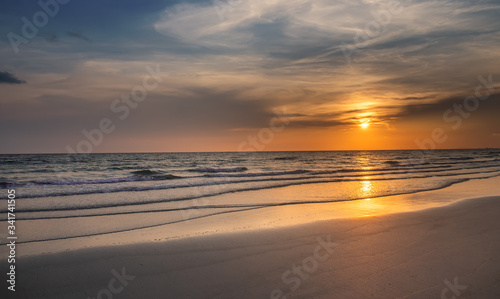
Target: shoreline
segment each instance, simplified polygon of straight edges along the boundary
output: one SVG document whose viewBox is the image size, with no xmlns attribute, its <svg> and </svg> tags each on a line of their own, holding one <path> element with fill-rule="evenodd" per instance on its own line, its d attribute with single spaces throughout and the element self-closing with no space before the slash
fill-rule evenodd
<svg viewBox="0 0 500 299">
<path fill-rule="evenodd" d="M 287 227 L 209 235 L 159 242 L 83 249 L 40 256 L 29 256 L 19 259 L 19 286 L 30 296 L 46 296 L 52 298 L 80 298 L 95 297 L 119 271 L 132 278 L 120 293 L 120 298 L 153 298 L 165 296 L 200 298 L 214 297 L 223 298 L 274 298 L 282 298 L 280 294 L 300 298 L 357 298 L 362 297 L 385 298 L 438 298 L 448 288 L 446 281 L 467 287 L 459 292 L 465 298 L 485 298 L 500 295 L 500 258 L 496 253 L 500 252 L 500 223 L 497 218 L 500 211 L 500 196 L 463 200 L 444 206 L 415 211 L 365 217 L 326 220 Z M 333 242 L 334 247 L 321 246 Z M 4 268 L 6 262 L 2 261 L 0 265 Z M 448 299 L 454 294 L 448 292 Z"/>
<path fill-rule="evenodd" d="M 362 200 L 266 207 L 252 210 L 207 216 L 218 209 L 187 210 L 193 215 L 202 217 L 196 219 L 186 220 L 181 212 L 135 214 L 132 218 L 119 216 L 72 219 L 65 219 L 48 222 L 41 220 L 17 222 L 20 239 L 26 239 L 26 233 L 36 236 L 54 232 L 61 228 L 71 230 L 86 227 L 88 231 L 101 229 L 98 224 L 103 223 L 120 226 L 122 222 L 130 226 L 131 220 L 140 223 L 145 216 L 160 224 L 168 219 L 180 222 L 165 225 L 161 224 L 155 227 L 136 229 L 130 231 L 99 234 L 94 236 L 80 237 L 20 244 L 18 255 L 23 256 L 43 255 L 92 247 L 119 246 L 141 243 L 154 243 L 171 240 L 196 237 L 196 236 L 290 227 L 319 221 L 344 218 L 357 218 L 420 210 L 445 205 L 469 198 L 499 195 L 496 186 L 500 185 L 500 177 L 485 179 L 473 180 L 437 190 L 401 195 L 386 196 Z M 206 198 L 207 202 L 232 201 L 237 195 L 240 201 L 251 202 L 253 198 L 270 201 L 293 196 L 297 198 L 307 195 L 311 187 L 314 192 L 328 194 L 330 186 L 327 182 L 313 185 L 302 185 L 255 191 L 248 191 L 237 194 L 227 194 Z M 0 254 L 4 254 L 5 248 L 1 247 Z"/>
</svg>

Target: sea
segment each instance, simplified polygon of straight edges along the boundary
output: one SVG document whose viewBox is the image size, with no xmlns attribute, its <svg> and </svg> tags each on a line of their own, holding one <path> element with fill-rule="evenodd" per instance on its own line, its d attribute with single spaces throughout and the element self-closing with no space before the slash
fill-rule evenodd
<svg viewBox="0 0 500 299">
<path fill-rule="evenodd" d="M 0 154 L 0 191 L 5 195 L 0 197 L 0 221 L 7 221 L 7 189 L 14 189 L 16 196 L 16 221 L 31 223 L 21 242 L 38 242 L 113 233 L 169 224 L 224 213 L 236 213 L 240 211 L 270 207 L 328 202 L 354 201 L 385 196 L 418 193 L 445 188 L 473 180 L 480 180 L 500 176 L 500 149 L 474 149 L 470 150 L 451 150 L 335 151 L 299 152 L 232 152 L 188 153 L 129 153 L 75 154 Z M 287 187 L 301 185 L 307 187 L 324 183 L 329 188 L 318 191 L 313 187 L 305 194 L 286 194 Z M 268 189 L 287 196 L 272 197 L 240 196 L 252 191 Z M 100 225 L 91 225 L 89 219 L 94 223 L 99 220 Z"/>
</svg>

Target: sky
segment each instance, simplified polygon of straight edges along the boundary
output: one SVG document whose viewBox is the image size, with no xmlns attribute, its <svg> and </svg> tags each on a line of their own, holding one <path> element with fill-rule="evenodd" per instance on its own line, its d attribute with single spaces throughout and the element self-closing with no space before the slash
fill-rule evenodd
<svg viewBox="0 0 500 299">
<path fill-rule="evenodd" d="M 123 0 L 43 0 L 39 1 L 1 1 L 0 9 L 0 153 L 59 153 L 221 151 L 368 150 L 399 149 L 500 148 L 500 1 L 384 0 L 280 0 L 258 1 L 236 0 L 199 1 Z"/>
</svg>

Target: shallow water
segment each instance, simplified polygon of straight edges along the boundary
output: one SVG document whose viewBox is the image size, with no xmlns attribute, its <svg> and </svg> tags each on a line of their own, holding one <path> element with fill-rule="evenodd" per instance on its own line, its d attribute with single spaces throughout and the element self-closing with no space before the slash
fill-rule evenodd
<svg viewBox="0 0 500 299">
<path fill-rule="evenodd" d="M 201 217 L 232 213 L 269 207 L 352 201 L 397 194 L 417 194 L 431 190 L 437 190 L 472 180 L 500 176 L 500 150 L 486 149 L 482 150 L 439 150 L 426 152 L 410 151 L 289 152 L 223 153 L 173 153 L 68 155 L 64 154 L 42 155 L 0 155 L 0 189 L 16 189 L 17 201 L 17 219 L 30 225 L 30 230 L 19 243 L 26 243 L 102 234 L 189 221 Z M 290 192 L 283 196 L 241 196 L 252 191 L 269 190 L 270 194 L 280 194 L 286 190 L 282 187 L 303 185 L 300 192 Z M 0 207 L 0 220 L 5 221 L 7 204 Z"/>
</svg>

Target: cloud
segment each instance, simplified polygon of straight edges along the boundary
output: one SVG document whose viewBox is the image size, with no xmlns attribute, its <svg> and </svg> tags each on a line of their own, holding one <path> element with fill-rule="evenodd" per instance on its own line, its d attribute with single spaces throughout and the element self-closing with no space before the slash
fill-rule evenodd
<svg viewBox="0 0 500 299">
<path fill-rule="evenodd" d="M 409 96 L 411 97 L 406 97 L 398 99 L 399 100 L 403 101 L 418 100 L 425 100 L 430 98 L 428 97 L 421 97 Z"/>
<path fill-rule="evenodd" d="M 11 84 L 23 84 L 27 83 L 26 81 L 18 79 L 15 75 L 8 72 L 1 72 L 0 70 L 0 83 Z"/>
<path fill-rule="evenodd" d="M 59 41 L 59 39 L 57 35 L 53 33 L 46 33 L 48 34 L 44 34 L 43 36 L 46 41 L 50 43 L 55 43 Z"/>
<path fill-rule="evenodd" d="M 94 114 L 99 111 L 109 112 L 109 102 L 138 83 L 145 73 L 145 66 L 160 63 L 170 74 L 124 124 L 127 134 L 139 136 L 149 132 L 162 136 L 163 131 L 173 131 L 179 136 L 254 129 L 267 125 L 273 108 L 286 106 L 291 119 L 290 128 L 333 128 L 341 130 L 368 118 L 374 123 L 383 124 L 410 119 L 415 123 L 431 117 L 442 123 L 442 113 L 474 92 L 479 75 L 486 76 L 499 68 L 500 36 L 499 2 L 491 0 L 474 1 L 400 0 L 404 9 L 382 26 L 381 31 L 361 44 L 355 44 L 354 37 L 366 33 L 366 25 L 378 21 L 389 0 L 309 0 L 227 1 L 197 0 L 105 1 L 89 0 L 64 6 L 64 11 L 23 48 L 23 56 L 13 55 L 9 44 L 0 44 L 0 55 L 5 58 L 3 69 L 12 69 L 29 79 L 31 89 L 16 90 L 3 97 L 2 102 L 25 103 L 26 107 L 39 107 L 29 118 L 53 124 L 66 120 L 77 133 L 87 117 L 75 113 Z M 20 31 L 18 20 L 25 14 L 16 2 L 9 3 L 12 22 L 7 20 L 0 25 L 0 35 Z M 490 113 L 500 106 L 488 100 L 476 115 L 488 114 L 485 123 L 495 122 Z M 352 56 L 352 64 L 347 63 L 342 48 L 345 43 L 359 48 Z M 83 101 L 62 99 L 58 102 L 42 96 L 48 94 L 66 96 L 78 95 Z M 21 119 L 27 109 L 18 108 L 12 116 Z M 500 130 L 492 127 L 487 133 L 489 138 Z"/>
<path fill-rule="evenodd" d="M 495 42 L 500 31 L 500 22 L 493 12 L 498 11 L 500 6 L 493 1 L 456 1 L 443 3 L 439 1 L 401 1 L 403 9 L 401 13 L 391 15 L 387 24 L 383 24 L 380 33 L 363 43 L 352 57 L 355 74 L 345 60 L 343 49 L 344 44 L 355 44 L 354 39 L 359 34 L 365 34 L 367 24 L 376 21 L 387 9 L 387 1 L 338 1 L 334 3 L 324 0 L 261 1 L 244 1 L 219 7 L 206 3 L 181 3 L 168 8 L 154 25 L 155 30 L 170 38 L 175 38 L 181 42 L 206 49 L 205 56 L 216 54 L 232 59 L 244 56 L 258 62 L 253 68 L 263 75 L 290 78 L 309 75 L 318 82 L 323 74 L 359 81 L 361 76 L 376 79 L 369 82 L 390 90 L 398 89 L 404 94 L 426 93 L 418 97 L 427 97 L 429 93 L 444 93 L 440 96 L 449 96 L 451 91 L 467 89 L 476 76 L 492 70 L 491 61 L 495 61 L 500 47 Z M 222 20 L 217 12 L 224 14 Z"/>
<path fill-rule="evenodd" d="M 351 8 L 346 1 L 340 1 L 336 4 L 326 1 L 317 1 L 301 0 L 285 1 L 279 0 L 277 1 L 243 1 L 233 6 L 227 5 L 220 7 L 204 4 L 180 4 L 167 9 L 161 19 L 154 24 L 156 31 L 169 36 L 175 36 L 182 40 L 200 45 L 218 48 L 243 49 L 250 44 L 254 45 L 261 44 L 285 49 L 290 42 L 304 45 L 313 39 L 317 42 L 320 37 L 332 40 L 335 36 L 339 36 L 338 32 L 348 32 L 344 22 L 348 23 L 349 17 L 341 13 Z"/>
<path fill-rule="evenodd" d="M 69 36 L 79 39 L 89 42 L 92 42 L 90 41 L 92 40 L 87 37 L 79 33 L 68 31 L 67 34 Z"/>
</svg>

